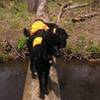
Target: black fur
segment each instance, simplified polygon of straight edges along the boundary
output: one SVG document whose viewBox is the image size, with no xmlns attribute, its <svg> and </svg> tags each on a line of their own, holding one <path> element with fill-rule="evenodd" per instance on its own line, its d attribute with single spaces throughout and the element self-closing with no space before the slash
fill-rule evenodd
<svg viewBox="0 0 100 100">
<path fill-rule="evenodd" d="M 44 98 L 45 94 L 48 94 L 49 93 L 47 88 L 48 82 L 48 80 L 49 72 L 51 64 L 49 62 L 52 58 L 52 56 L 58 57 L 60 54 L 60 48 L 65 48 L 66 46 L 66 40 L 68 37 L 68 36 L 64 29 L 60 28 L 55 24 L 51 24 L 47 23 L 47 25 L 51 28 L 48 31 L 40 30 L 36 33 L 36 35 L 31 36 L 29 35 L 29 31 L 26 29 L 24 29 L 24 32 L 25 36 L 29 37 L 27 41 L 27 45 L 29 49 L 31 60 L 31 65 L 30 65 L 33 76 L 35 71 L 36 71 L 38 75 L 39 79 L 40 89 L 40 97 L 43 98 Z M 43 40 L 41 45 L 37 45 L 34 47 L 32 47 L 32 41 L 33 41 L 35 37 L 36 37 L 39 36 L 43 37 Z M 56 27 L 56 33 L 53 33 L 53 28 Z"/>
</svg>

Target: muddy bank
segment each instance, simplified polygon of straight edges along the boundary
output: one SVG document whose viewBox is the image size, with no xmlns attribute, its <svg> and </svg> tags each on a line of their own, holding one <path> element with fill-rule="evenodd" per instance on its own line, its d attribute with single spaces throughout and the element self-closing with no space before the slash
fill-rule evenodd
<svg viewBox="0 0 100 100">
<path fill-rule="evenodd" d="M 16 60 L 8 62 L 2 63 L 0 63 L 0 100 L 22 100 L 23 91 L 25 79 L 26 75 L 27 65 L 28 60 L 26 59 L 24 60 L 20 59 L 16 59 Z"/>
</svg>

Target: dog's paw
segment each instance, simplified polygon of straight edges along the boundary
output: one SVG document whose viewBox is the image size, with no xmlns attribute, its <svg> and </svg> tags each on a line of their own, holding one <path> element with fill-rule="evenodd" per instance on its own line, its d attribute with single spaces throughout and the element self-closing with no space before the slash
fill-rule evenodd
<svg viewBox="0 0 100 100">
<path fill-rule="evenodd" d="M 32 73 L 32 78 L 34 79 L 38 78 L 37 77 L 36 73 Z"/>
<path fill-rule="evenodd" d="M 47 96 L 49 94 L 49 90 L 47 89 L 46 88 L 44 92 Z"/>
<path fill-rule="evenodd" d="M 40 93 L 39 97 L 42 99 L 45 99 L 45 97 L 44 93 Z"/>
</svg>

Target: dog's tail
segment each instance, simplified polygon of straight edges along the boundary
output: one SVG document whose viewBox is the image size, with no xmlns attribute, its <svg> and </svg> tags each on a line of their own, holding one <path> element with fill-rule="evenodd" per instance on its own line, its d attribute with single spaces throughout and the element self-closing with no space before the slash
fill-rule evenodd
<svg viewBox="0 0 100 100">
<path fill-rule="evenodd" d="M 29 37 L 30 35 L 30 31 L 28 29 L 24 28 L 23 31 L 23 32 L 25 36 L 25 37 Z"/>
</svg>

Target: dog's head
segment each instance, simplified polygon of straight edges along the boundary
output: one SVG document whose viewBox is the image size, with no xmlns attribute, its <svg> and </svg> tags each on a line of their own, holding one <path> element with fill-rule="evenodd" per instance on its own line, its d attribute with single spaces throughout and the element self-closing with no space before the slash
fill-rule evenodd
<svg viewBox="0 0 100 100">
<path fill-rule="evenodd" d="M 54 30 L 52 34 L 51 33 L 47 40 L 47 42 L 49 46 L 48 49 L 49 47 L 49 53 L 52 55 L 57 57 L 61 55 L 61 50 L 60 52 L 61 49 L 66 47 L 67 41 L 66 41 L 68 37 L 68 35 L 66 31 L 62 28 L 54 28 Z"/>
<path fill-rule="evenodd" d="M 57 28 L 55 31 L 55 39 L 56 37 L 57 41 L 55 41 L 55 43 L 58 47 L 60 49 L 61 48 L 65 48 L 66 47 L 68 35 L 66 31 L 62 28 Z"/>
</svg>

